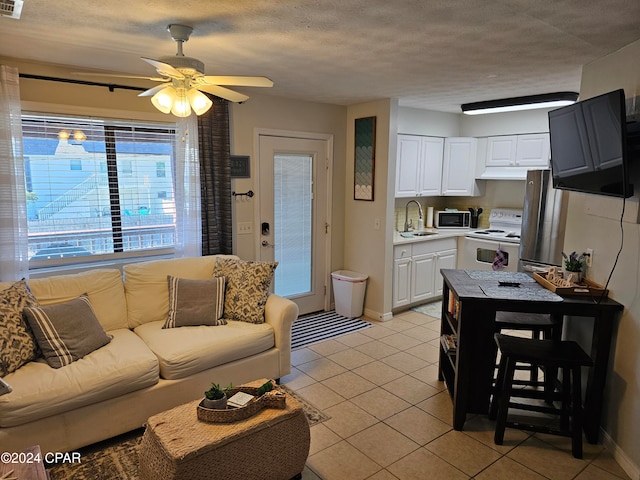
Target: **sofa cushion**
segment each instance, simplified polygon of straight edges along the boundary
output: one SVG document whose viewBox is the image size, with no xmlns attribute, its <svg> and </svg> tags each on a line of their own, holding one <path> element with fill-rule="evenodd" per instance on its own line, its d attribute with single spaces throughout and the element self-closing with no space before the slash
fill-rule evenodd
<svg viewBox="0 0 640 480">
<path fill-rule="evenodd" d="M 97 319 L 87 296 L 83 296 L 57 305 L 26 307 L 24 311 L 27 319 L 47 363 L 54 368 L 60 368 L 68 365 L 110 342 L 111 337 L 106 334 Z"/>
<path fill-rule="evenodd" d="M 223 318 L 254 323 L 264 323 L 264 310 L 273 276 L 278 262 L 243 261 L 235 259 L 217 258 L 214 271 L 215 276 L 225 277 L 226 283 L 225 304 Z"/>
<path fill-rule="evenodd" d="M 40 305 L 49 305 L 62 303 L 79 297 L 83 294 L 87 294 L 96 315 L 104 330 L 108 331 L 128 327 L 127 320 L 127 308 L 121 271 L 117 269 L 93 269 L 82 273 L 63 275 L 59 275 L 38 279 L 30 279 L 28 283 L 30 288 Z"/>
<path fill-rule="evenodd" d="M 162 329 L 163 322 L 152 322 L 141 325 L 135 328 L 135 333 L 139 335 L 158 358 L 161 377 L 167 379 L 176 379 L 183 378 L 213 367 L 251 356 L 270 349 L 274 346 L 274 331 L 270 324 L 250 324 L 245 322 L 229 321 L 228 324 L 215 327 L 205 326 L 193 326 L 174 329 Z"/>
<path fill-rule="evenodd" d="M 208 325 L 212 326 L 223 325 L 227 323 L 222 317 L 224 304 L 225 280 L 220 277 L 203 280 L 184 279 L 168 275 L 169 295 L 169 309 L 168 316 L 163 328 L 172 328 L 186 326 Z"/>
<path fill-rule="evenodd" d="M 167 319 L 169 307 L 169 292 L 167 280 L 167 275 L 190 279 L 208 279 L 212 277 L 216 256 L 204 256 L 150 261 L 128 264 L 123 267 L 124 275 L 124 284 L 127 303 L 129 328 L 133 328 L 148 322 L 163 321 Z"/>
<path fill-rule="evenodd" d="M 38 352 L 37 345 L 33 334 L 23 316 L 24 307 L 36 306 L 38 303 L 35 297 L 31 294 L 25 281 L 21 279 L 0 292 L 0 377 L 3 377 L 19 368 L 26 363 L 35 359 Z"/>
<path fill-rule="evenodd" d="M 5 378 L 14 390 L 10 393 L 0 396 L 0 427 L 16 426 L 116 397 L 154 385 L 159 381 L 157 359 L 140 338 L 128 329 L 121 329 L 108 332 L 113 338 L 109 344 L 64 368 L 54 369 L 42 360 L 30 362 Z"/>
</svg>

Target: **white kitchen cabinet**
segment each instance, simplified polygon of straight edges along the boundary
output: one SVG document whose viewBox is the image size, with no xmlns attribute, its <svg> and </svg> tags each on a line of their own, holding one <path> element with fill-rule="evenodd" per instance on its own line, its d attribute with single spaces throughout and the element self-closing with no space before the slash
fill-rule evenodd
<svg viewBox="0 0 640 480">
<path fill-rule="evenodd" d="M 480 185 L 476 179 L 476 163 L 477 139 L 466 137 L 450 137 L 445 139 L 444 144 L 444 153 L 442 179 L 442 187 L 441 194 L 445 196 L 476 196 L 481 195 Z"/>
<path fill-rule="evenodd" d="M 400 134 L 398 138 L 398 153 L 397 160 L 395 197 L 435 196 L 440 195 L 441 187 L 443 152 L 444 138 Z"/>
<path fill-rule="evenodd" d="M 442 278 L 440 274 L 440 268 L 456 268 L 457 249 L 455 237 L 446 239 L 428 240 L 409 244 L 395 245 L 394 250 L 393 293 L 393 308 L 405 306 L 430 300 L 442 295 Z"/>
<path fill-rule="evenodd" d="M 518 135 L 487 137 L 487 154 L 485 166 L 489 167 L 519 167 L 548 168 L 549 164 L 549 154 L 550 150 L 549 135 L 545 133 L 537 134 Z"/>
</svg>

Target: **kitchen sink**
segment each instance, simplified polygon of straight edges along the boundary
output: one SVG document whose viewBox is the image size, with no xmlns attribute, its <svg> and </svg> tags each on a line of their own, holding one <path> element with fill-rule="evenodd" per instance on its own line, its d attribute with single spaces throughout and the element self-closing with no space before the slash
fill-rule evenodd
<svg viewBox="0 0 640 480">
<path fill-rule="evenodd" d="M 424 231 L 422 232 L 413 232 L 411 233 L 415 236 L 425 236 L 436 235 L 439 233 L 435 232 L 430 232 Z"/>
</svg>

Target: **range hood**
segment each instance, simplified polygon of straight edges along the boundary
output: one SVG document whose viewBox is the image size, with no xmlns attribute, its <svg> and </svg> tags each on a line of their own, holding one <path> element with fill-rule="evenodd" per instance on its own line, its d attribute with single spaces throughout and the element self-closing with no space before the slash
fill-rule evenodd
<svg viewBox="0 0 640 480">
<path fill-rule="evenodd" d="M 506 166 L 502 167 L 497 167 L 487 166 L 484 170 L 476 179 L 489 180 L 526 180 L 527 176 L 527 172 L 531 168 L 523 167 L 510 167 Z"/>
</svg>

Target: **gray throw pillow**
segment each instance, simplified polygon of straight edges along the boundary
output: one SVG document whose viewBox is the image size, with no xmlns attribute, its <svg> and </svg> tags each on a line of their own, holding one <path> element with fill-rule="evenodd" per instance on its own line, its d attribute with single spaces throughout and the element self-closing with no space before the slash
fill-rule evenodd
<svg viewBox="0 0 640 480">
<path fill-rule="evenodd" d="M 38 348 L 32 332 L 23 316 L 23 308 L 37 306 L 38 302 L 31 293 L 24 278 L 0 292 L 0 378 L 15 371 L 23 365 L 35 359 L 38 354 Z"/>
<path fill-rule="evenodd" d="M 98 320 L 87 296 L 83 296 L 67 302 L 46 306 L 25 308 L 24 312 L 28 322 L 34 333 L 37 342 L 48 364 L 54 368 L 60 368 L 80 359 L 110 342 L 112 337 L 106 334 Z"/>
<path fill-rule="evenodd" d="M 203 280 L 186 279 L 168 276 L 169 296 L 169 312 L 163 328 L 172 328 L 186 326 L 206 325 L 211 326 L 224 325 L 228 322 L 221 318 L 223 313 L 225 293 L 225 279 L 220 277 Z"/>
</svg>

